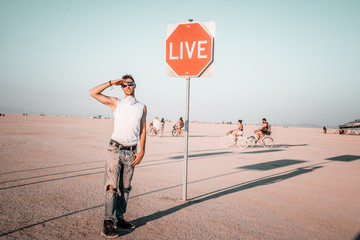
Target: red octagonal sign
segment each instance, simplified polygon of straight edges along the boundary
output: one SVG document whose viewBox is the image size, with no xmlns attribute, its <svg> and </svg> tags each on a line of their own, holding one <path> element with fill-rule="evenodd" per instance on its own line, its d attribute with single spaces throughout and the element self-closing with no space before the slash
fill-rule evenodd
<svg viewBox="0 0 360 240">
<path fill-rule="evenodd" d="M 199 23 L 188 23 L 184 24 L 179 24 L 166 40 L 166 63 L 178 77 L 199 77 L 212 62 L 213 60 L 213 36 Z"/>
</svg>

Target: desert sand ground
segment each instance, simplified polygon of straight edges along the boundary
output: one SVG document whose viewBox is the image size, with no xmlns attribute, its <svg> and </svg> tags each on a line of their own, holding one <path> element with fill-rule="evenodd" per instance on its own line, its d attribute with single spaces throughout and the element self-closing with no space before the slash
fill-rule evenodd
<svg viewBox="0 0 360 240">
<path fill-rule="evenodd" d="M 260 147 L 242 150 L 236 147 L 222 148 L 218 139 L 235 126 L 193 123 L 190 127 L 188 202 L 182 201 L 184 137 L 172 137 L 170 132 L 172 124 L 167 123 L 163 137 L 148 137 L 145 158 L 136 169 L 126 219 L 137 225 L 135 231 L 122 233 L 121 239 L 340 239 L 360 239 L 360 136 L 326 135 L 319 129 L 273 127 L 273 137 L 276 145 L 270 151 Z M 0 119 L 0 160 L 1 164 L 0 179 L 1 203 L 0 210 L 1 214 L 0 235 L 1 239 L 103 239 L 100 235 L 104 208 L 103 203 L 104 188 L 103 184 L 106 149 L 112 130 L 112 120 L 47 116 L 7 115 Z M 251 136 L 256 126 L 245 126 L 245 135 Z"/>
</svg>

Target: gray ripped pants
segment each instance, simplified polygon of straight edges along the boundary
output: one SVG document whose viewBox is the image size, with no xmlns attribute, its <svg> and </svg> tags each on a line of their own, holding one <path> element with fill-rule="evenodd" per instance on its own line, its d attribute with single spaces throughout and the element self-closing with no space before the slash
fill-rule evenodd
<svg viewBox="0 0 360 240">
<path fill-rule="evenodd" d="M 113 220 L 116 224 L 118 221 L 118 219 L 123 219 L 123 216 L 126 211 L 129 195 L 131 188 L 131 181 L 133 176 L 134 170 L 134 166 L 130 165 L 135 158 L 135 150 L 132 151 L 128 150 L 118 150 L 120 149 L 109 144 L 108 151 L 109 156 L 106 163 L 105 176 L 105 187 L 106 191 L 105 196 L 105 220 Z"/>
</svg>

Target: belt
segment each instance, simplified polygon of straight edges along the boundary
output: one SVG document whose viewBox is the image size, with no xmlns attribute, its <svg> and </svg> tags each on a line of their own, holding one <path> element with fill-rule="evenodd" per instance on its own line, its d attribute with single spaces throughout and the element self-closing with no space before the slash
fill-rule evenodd
<svg viewBox="0 0 360 240">
<path fill-rule="evenodd" d="M 111 139 L 109 144 L 117 148 L 119 148 L 119 150 L 127 150 L 132 151 L 136 149 L 137 145 L 129 146 L 125 146 L 112 139 Z"/>
</svg>

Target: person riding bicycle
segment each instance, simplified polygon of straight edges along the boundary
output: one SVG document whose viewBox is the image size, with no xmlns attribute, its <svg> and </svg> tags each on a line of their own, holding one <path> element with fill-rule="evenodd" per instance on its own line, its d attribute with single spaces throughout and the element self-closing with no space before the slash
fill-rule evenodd
<svg viewBox="0 0 360 240">
<path fill-rule="evenodd" d="M 254 132 L 256 132 L 257 140 L 258 141 L 265 135 L 270 135 L 270 126 L 265 117 L 264 119 L 263 117 L 262 122 L 262 126 L 258 129 Z"/>
<path fill-rule="evenodd" d="M 162 125 L 158 117 L 154 117 L 156 118 L 153 120 L 153 128 L 155 133 L 162 128 Z"/>
<path fill-rule="evenodd" d="M 181 129 L 182 128 L 184 127 L 184 122 L 181 116 L 179 120 L 175 125 L 177 130 L 178 135 L 180 135 Z"/>
<path fill-rule="evenodd" d="M 230 133 L 236 138 L 240 136 L 243 136 L 243 129 L 242 120 L 238 120 L 239 125 L 238 126 L 237 128 L 229 131 L 229 133 Z"/>
</svg>

